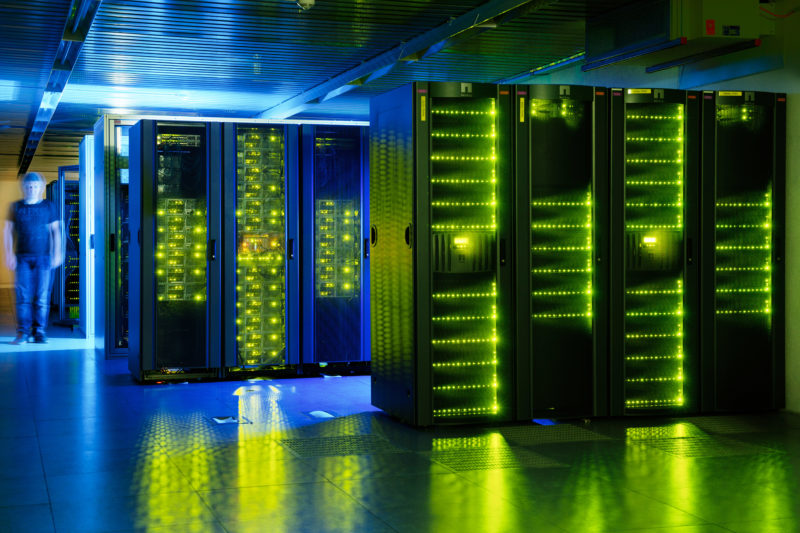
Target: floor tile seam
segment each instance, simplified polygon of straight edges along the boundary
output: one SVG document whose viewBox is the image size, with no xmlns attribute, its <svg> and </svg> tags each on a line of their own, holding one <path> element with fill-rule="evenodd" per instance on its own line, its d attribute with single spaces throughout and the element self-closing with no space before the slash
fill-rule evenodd
<svg viewBox="0 0 800 533">
<path fill-rule="evenodd" d="M 391 531 L 399 533 L 399 530 L 395 528 L 381 517 L 378 512 L 372 510 L 346 491 L 336 483 L 332 481 L 328 481 L 335 489 L 357 505 L 358 507 L 363 509 L 371 516 Z"/>
<path fill-rule="evenodd" d="M 662 499 L 643 492 L 641 489 L 627 488 L 625 490 L 635 493 L 645 498 L 652 500 L 702 521 L 702 524 L 691 524 L 694 525 L 712 525 L 724 527 L 717 523 L 706 519 L 686 510 L 676 506 L 669 502 L 665 501 Z"/>
</svg>

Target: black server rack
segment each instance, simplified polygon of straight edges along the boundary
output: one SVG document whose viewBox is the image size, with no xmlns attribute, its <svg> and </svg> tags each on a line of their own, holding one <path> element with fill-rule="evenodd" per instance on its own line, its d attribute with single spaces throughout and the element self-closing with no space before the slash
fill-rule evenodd
<svg viewBox="0 0 800 533">
<path fill-rule="evenodd" d="M 221 159 L 218 150 L 208 150 L 221 142 L 221 124 L 162 122 L 143 119 L 130 129 L 130 214 L 129 369 L 138 380 L 217 376 L 221 365 L 221 265 L 219 245 L 221 236 Z"/>
<path fill-rule="evenodd" d="M 55 203 L 61 226 L 61 242 L 62 264 L 53 271 L 51 282 L 51 302 L 56 309 L 58 322 L 65 325 L 76 325 L 80 316 L 80 266 L 79 243 L 79 166 L 72 165 L 58 167 L 58 179 L 46 185 L 46 195 L 49 200 Z"/>
<path fill-rule="evenodd" d="M 301 129 L 302 155 L 302 244 L 303 284 L 300 291 L 303 304 L 301 356 L 303 365 L 322 365 L 335 364 L 351 371 L 364 370 L 369 359 L 368 332 L 369 296 L 368 240 L 361 238 L 367 235 L 368 189 L 367 129 L 362 127 L 329 125 L 303 125 Z"/>
<path fill-rule="evenodd" d="M 224 259 L 224 367 L 227 375 L 246 375 L 255 371 L 285 367 L 299 363 L 299 286 L 298 197 L 298 127 L 293 125 L 245 124 L 225 123 L 223 131 Z"/>
<path fill-rule="evenodd" d="M 699 408 L 699 272 L 697 263 L 699 188 L 699 93 L 664 89 L 611 89 L 611 225 L 610 350 L 610 411 L 612 415 L 654 413 L 694 412 Z"/>
<path fill-rule="evenodd" d="M 95 348 L 104 352 L 106 356 L 127 356 L 129 339 L 129 252 L 130 240 L 129 217 L 129 130 L 135 119 L 105 115 L 98 120 L 94 128 L 94 181 L 95 289 Z"/>
<path fill-rule="evenodd" d="M 514 92 L 516 132 L 515 136 L 516 262 L 516 288 L 518 372 L 518 418 L 601 416 L 608 414 L 608 365 L 607 361 L 608 323 L 608 194 L 608 91 L 604 88 L 556 85 L 515 86 Z"/>
<path fill-rule="evenodd" d="M 62 222 L 62 239 L 63 261 L 62 266 L 57 269 L 57 282 L 60 288 L 59 293 L 59 321 L 63 324 L 76 324 L 80 316 L 80 234 L 79 166 L 59 167 L 59 202 L 60 218 Z"/>
<path fill-rule="evenodd" d="M 61 268 L 58 268 L 55 273 L 51 271 L 50 288 L 50 313 L 54 311 L 58 316 L 60 313 L 61 292 L 60 273 Z M 55 205 L 59 218 L 61 222 L 61 211 L 60 207 L 61 201 L 60 188 L 58 179 L 57 179 L 45 185 L 45 197 Z M 63 230 L 62 232 L 62 250 L 63 248 Z"/>
<path fill-rule="evenodd" d="M 784 336 L 785 332 L 784 249 L 786 130 L 786 95 L 736 91 L 703 92 L 702 107 L 702 133 L 703 137 L 702 176 L 702 356 L 703 375 L 702 410 L 707 411 L 736 411 L 782 408 L 785 400 Z"/>
<path fill-rule="evenodd" d="M 509 249 L 511 241 L 511 145 L 513 123 L 510 116 L 511 96 L 506 86 L 461 83 L 411 83 L 373 99 L 371 103 L 370 138 L 370 187 L 372 403 L 391 415 L 418 426 L 515 418 L 511 290 L 512 276 Z"/>
</svg>

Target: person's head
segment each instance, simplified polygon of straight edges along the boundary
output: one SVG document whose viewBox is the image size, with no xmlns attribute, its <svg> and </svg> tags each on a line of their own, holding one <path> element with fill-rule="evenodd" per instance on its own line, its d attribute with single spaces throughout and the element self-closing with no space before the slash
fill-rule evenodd
<svg viewBox="0 0 800 533">
<path fill-rule="evenodd" d="M 40 173 L 34 172 L 29 172 L 23 177 L 21 185 L 25 202 L 34 202 L 40 200 L 45 187 L 45 179 Z"/>
</svg>

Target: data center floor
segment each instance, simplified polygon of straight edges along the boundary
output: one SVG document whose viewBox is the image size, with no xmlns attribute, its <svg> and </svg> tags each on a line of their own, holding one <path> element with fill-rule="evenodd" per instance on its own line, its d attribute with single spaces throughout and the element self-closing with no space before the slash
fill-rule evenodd
<svg viewBox="0 0 800 533">
<path fill-rule="evenodd" d="M 599 420 L 551 425 L 512 425 L 415 430 L 389 418 L 369 405 L 369 377 L 363 376 L 137 386 L 129 376 L 125 360 L 106 360 L 89 350 L 38 350 L 38 345 L 25 345 L 0 354 L 0 531 L 54 531 L 269 532 L 519 531 L 775 532 L 800 531 L 800 416 L 782 413 L 753 416 Z M 210 418 L 217 416 L 245 417 L 250 423 L 217 425 Z"/>
</svg>

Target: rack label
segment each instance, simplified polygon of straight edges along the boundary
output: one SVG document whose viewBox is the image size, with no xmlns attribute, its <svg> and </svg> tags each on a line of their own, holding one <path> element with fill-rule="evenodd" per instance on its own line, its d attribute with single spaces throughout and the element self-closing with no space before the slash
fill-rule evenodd
<svg viewBox="0 0 800 533">
<path fill-rule="evenodd" d="M 649 89 L 628 89 L 628 94 L 651 94 L 653 90 Z"/>
<path fill-rule="evenodd" d="M 520 97 L 520 115 L 519 119 L 520 123 L 526 122 L 525 121 L 525 102 L 526 98 L 524 97 Z"/>
<path fill-rule="evenodd" d="M 426 121 L 426 96 L 422 95 L 420 99 L 421 121 Z"/>
<path fill-rule="evenodd" d="M 723 96 L 742 96 L 743 93 L 740 91 L 719 91 L 718 95 Z"/>
</svg>

